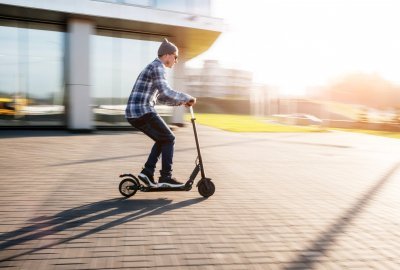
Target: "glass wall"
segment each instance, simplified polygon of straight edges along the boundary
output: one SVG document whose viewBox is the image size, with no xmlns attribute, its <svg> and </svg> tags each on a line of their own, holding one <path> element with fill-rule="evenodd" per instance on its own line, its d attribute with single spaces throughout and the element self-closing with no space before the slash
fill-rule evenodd
<svg viewBox="0 0 400 270">
<path fill-rule="evenodd" d="M 96 126 L 129 126 L 124 116 L 127 101 L 137 77 L 144 68 L 157 57 L 157 51 L 162 37 L 154 37 L 136 34 L 98 30 L 96 35 L 92 36 L 92 53 L 91 58 L 92 65 L 91 69 L 92 73 L 92 102 Z M 172 86 L 172 70 L 168 69 L 168 80 Z"/>
<path fill-rule="evenodd" d="M 207 16 L 211 16 L 211 0 L 92 0 L 94 1 L 107 2 L 119 4 L 135 5 L 148 7 L 160 9 L 167 10 L 182 12 L 186 13 L 202 15 Z"/>
<path fill-rule="evenodd" d="M 38 125 L 43 126 L 64 125 L 64 48 L 65 34 L 64 27 L 56 25 L 4 20 L 0 20 L 0 126 L 29 126 Z"/>
<path fill-rule="evenodd" d="M 206 16 L 210 16 L 211 15 L 211 11 L 210 7 L 211 5 L 210 0 L 167 0 L 169 1 L 163 0 L 154 0 L 155 7 L 161 9 L 183 12 L 193 14 L 197 14 Z"/>
<path fill-rule="evenodd" d="M 95 0 L 93 1 L 107 2 L 121 4 L 128 4 L 144 6 L 152 6 L 153 0 Z"/>
</svg>

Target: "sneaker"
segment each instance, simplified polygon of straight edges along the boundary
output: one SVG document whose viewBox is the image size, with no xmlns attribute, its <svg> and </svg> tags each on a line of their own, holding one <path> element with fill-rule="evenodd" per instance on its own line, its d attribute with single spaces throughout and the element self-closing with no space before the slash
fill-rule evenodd
<svg viewBox="0 0 400 270">
<path fill-rule="evenodd" d="M 183 187 L 185 184 L 178 181 L 175 178 L 171 177 L 160 177 L 159 180 L 158 186 L 161 187 Z"/>
<path fill-rule="evenodd" d="M 138 178 L 142 181 L 148 185 L 146 186 L 157 187 L 157 185 L 154 180 L 153 175 L 148 174 L 145 170 L 142 170 L 140 174 L 139 172 Z"/>
</svg>

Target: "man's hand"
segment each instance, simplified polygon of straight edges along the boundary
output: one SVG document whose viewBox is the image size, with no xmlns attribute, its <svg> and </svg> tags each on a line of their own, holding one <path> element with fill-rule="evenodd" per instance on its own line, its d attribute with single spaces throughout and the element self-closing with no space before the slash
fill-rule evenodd
<svg viewBox="0 0 400 270">
<path fill-rule="evenodd" d="M 186 108 L 187 107 L 190 107 L 194 105 L 196 102 L 196 98 L 194 98 L 185 103 Z"/>
</svg>

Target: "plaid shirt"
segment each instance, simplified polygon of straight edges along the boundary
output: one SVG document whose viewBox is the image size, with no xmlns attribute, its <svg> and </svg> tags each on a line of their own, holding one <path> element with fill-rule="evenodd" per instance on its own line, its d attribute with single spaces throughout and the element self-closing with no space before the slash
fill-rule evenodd
<svg viewBox="0 0 400 270">
<path fill-rule="evenodd" d="M 193 97 L 187 94 L 175 91 L 169 85 L 166 79 L 165 72 L 165 67 L 158 57 L 153 62 L 148 65 L 139 75 L 134 85 L 131 93 L 129 97 L 125 113 L 125 118 L 138 118 L 147 113 L 153 112 L 157 113 L 154 107 L 156 103 L 174 106 L 178 106 L 189 101 Z"/>
</svg>

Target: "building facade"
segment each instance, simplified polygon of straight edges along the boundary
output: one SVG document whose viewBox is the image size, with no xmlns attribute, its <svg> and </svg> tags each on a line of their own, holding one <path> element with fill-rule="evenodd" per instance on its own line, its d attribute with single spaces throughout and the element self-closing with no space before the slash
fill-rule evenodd
<svg viewBox="0 0 400 270">
<path fill-rule="evenodd" d="M 244 98 L 248 99 L 250 97 L 253 84 L 252 77 L 252 73 L 247 71 L 235 69 L 222 68 L 216 60 L 205 60 L 202 68 L 190 68 L 186 69 L 186 88 L 191 93 L 197 97 L 215 97 L 219 98 L 234 97 Z"/>
<path fill-rule="evenodd" d="M 177 89 L 182 89 L 184 85 L 184 65 L 186 61 L 195 57 L 209 48 L 222 31 L 222 20 L 211 16 L 211 0 L 45 0 L 0 0 L 0 127 L 27 126 L 59 126 L 74 130 L 91 130 L 100 126 L 115 126 L 128 125 L 123 117 L 126 102 L 135 81 L 140 71 L 157 56 L 157 49 L 164 36 L 175 43 L 180 49 L 179 63 L 168 74 L 172 86 Z M 171 122 L 182 122 L 182 110 L 176 109 Z"/>
</svg>

